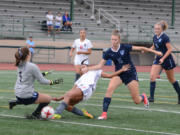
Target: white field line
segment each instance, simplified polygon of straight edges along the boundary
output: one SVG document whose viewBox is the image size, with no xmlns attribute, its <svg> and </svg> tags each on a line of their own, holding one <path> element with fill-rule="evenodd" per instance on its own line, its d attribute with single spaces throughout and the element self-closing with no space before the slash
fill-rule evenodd
<svg viewBox="0 0 180 135">
<path fill-rule="evenodd" d="M 104 128 L 109 129 L 115 129 L 119 130 L 132 131 L 146 133 L 160 134 L 163 135 L 180 135 L 180 134 L 173 133 L 163 132 L 156 131 L 150 130 L 144 130 L 132 128 L 124 128 L 112 126 L 99 125 L 95 124 L 91 124 L 76 122 L 71 122 L 59 120 L 48 120 L 55 123 L 62 123 L 67 124 L 78 125 L 92 127 Z M 4 114 L 0 114 L 0 118 L 1 117 L 18 118 L 23 119 L 26 117 L 18 116 L 8 115 Z"/>
</svg>

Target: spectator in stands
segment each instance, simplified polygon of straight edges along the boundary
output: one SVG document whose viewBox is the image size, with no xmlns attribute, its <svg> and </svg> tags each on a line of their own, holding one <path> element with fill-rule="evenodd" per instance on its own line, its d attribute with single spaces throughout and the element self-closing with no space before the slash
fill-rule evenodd
<svg viewBox="0 0 180 135">
<path fill-rule="evenodd" d="M 28 47 L 31 54 L 30 62 L 32 62 L 33 58 L 34 50 L 35 44 L 33 40 L 33 37 L 31 36 L 28 37 L 30 38 L 26 41 L 27 49 Z"/>
<path fill-rule="evenodd" d="M 62 17 L 60 12 L 58 12 L 55 18 L 55 30 L 59 32 L 60 32 L 61 29 Z"/>
<path fill-rule="evenodd" d="M 71 18 L 70 18 L 68 13 L 67 10 L 63 16 L 63 27 L 65 31 L 69 31 L 68 30 L 72 31 L 72 26 L 71 28 L 72 25 Z"/>
<path fill-rule="evenodd" d="M 49 10 L 46 16 L 47 23 L 46 21 L 47 25 L 48 33 L 48 35 L 49 37 L 53 29 L 53 22 L 54 18 L 52 12 L 50 11 Z"/>
</svg>

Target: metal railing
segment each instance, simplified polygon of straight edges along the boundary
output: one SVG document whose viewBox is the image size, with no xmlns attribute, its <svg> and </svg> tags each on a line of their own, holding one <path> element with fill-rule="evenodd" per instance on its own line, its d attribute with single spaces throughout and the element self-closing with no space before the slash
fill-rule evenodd
<svg viewBox="0 0 180 135">
<path fill-rule="evenodd" d="M 101 8 L 99 8 L 99 12 L 97 24 L 101 24 L 101 17 L 103 17 L 116 26 L 116 29 L 120 31 L 120 20 L 119 20 L 109 13 L 103 9 Z"/>
</svg>

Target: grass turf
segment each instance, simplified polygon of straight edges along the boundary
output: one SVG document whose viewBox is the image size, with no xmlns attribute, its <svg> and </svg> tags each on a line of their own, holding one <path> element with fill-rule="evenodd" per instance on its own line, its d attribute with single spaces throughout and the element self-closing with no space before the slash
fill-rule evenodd
<svg viewBox="0 0 180 135">
<path fill-rule="evenodd" d="M 7 108 L 9 99 L 15 99 L 14 92 L 13 88 L 16 80 L 16 71 L 0 71 L 0 134 L 13 135 L 25 134 L 38 135 L 59 135 L 57 134 L 66 135 L 110 135 L 143 135 L 166 134 L 180 134 L 180 129 L 179 127 L 180 123 L 179 119 L 180 113 L 179 109 L 180 105 L 177 105 L 177 96 L 172 86 L 166 79 L 165 75 L 162 73 L 162 79 L 157 82 L 156 94 L 155 99 L 155 103 L 150 105 L 150 110 L 144 110 L 143 104 L 137 105 L 133 103 L 129 93 L 128 89 L 123 85 L 117 89 L 113 95 L 112 101 L 108 113 L 108 120 L 104 121 L 100 121 L 96 119 L 100 114 L 101 114 L 103 97 L 104 97 L 106 89 L 108 85 L 109 81 L 108 79 L 100 79 L 97 85 L 96 91 L 90 100 L 86 102 L 83 102 L 77 105 L 78 108 L 85 108 L 96 117 L 95 119 L 86 119 L 86 118 L 77 116 L 65 111 L 63 113 L 63 117 L 61 120 L 47 121 L 31 120 L 27 120 L 23 118 L 16 118 L 12 116 L 19 116 L 23 117 L 25 114 L 29 114 L 35 109 L 37 105 L 22 106 L 24 105 L 16 106 L 12 111 Z M 74 79 L 74 72 L 55 72 L 48 76 L 47 79 L 63 78 L 64 83 L 60 85 L 56 85 L 52 86 L 42 85 L 37 82 L 35 83 L 35 87 L 36 91 L 40 92 L 47 93 L 53 96 L 59 96 L 63 94 L 68 90 L 72 88 Z M 140 87 L 140 93 L 147 92 L 145 93 L 149 94 L 149 73 L 139 73 Z M 53 102 L 50 105 L 56 108 L 59 103 Z M 176 74 L 176 79 L 180 79 L 180 75 Z M 4 116 L 9 115 L 11 116 Z"/>
</svg>

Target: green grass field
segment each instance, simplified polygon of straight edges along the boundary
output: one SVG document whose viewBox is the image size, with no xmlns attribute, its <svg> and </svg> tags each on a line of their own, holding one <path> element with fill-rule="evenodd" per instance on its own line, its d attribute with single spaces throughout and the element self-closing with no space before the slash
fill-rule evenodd
<svg viewBox="0 0 180 135">
<path fill-rule="evenodd" d="M 133 103 L 129 93 L 128 89 L 123 85 L 116 90 L 113 96 L 111 104 L 109 109 L 108 116 L 108 120 L 102 121 L 97 120 L 97 117 L 101 114 L 102 108 L 102 103 L 105 92 L 108 85 L 109 81 L 108 79 L 100 79 L 97 86 L 96 92 L 88 102 L 83 102 L 76 106 L 79 108 L 84 108 L 86 109 L 95 116 L 95 119 L 88 119 L 74 115 L 66 111 L 63 112 L 63 118 L 59 120 L 39 121 L 41 120 L 28 120 L 24 118 L 25 115 L 30 113 L 35 109 L 36 105 L 22 106 L 24 105 L 17 106 L 12 110 L 8 110 L 8 101 L 15 98 L 13 89 L 16 79 L 16 71 L 0 71 L 0 135 L 26 135 L 24 134 L 33 135 L 159 135 L 157 134 L 166 135 L 175 135 L 180 134 L 180 105 L 177 105 L 177 98 L 176 94 L 174 90 L 170 84 L 166 79 L 165 74 L 162 74 L 162 79 L 157 81 L 156 100 L 154 104 L 150 104 L 150 108 L 148 110 L 144 108 L 143 104 L 137 105 Z M 64 83 L 60 85 L 53 86 L 41 85 L 36 82 L 35 87 L 36 91 L 41 92 L 47 93 L 53 96 L 59 96 L 63 94 L 73 86 L 74 74 L 73 72 L 55 72 L 48 76 L 49 79 L 62 78 L 64 79 Z M 149 73 L 139 73 L 140 87 L 140 93 L 145 92 L 149 95 Z M 55 102 L 51 102 L 50 106 L 57 107 L 59 103 Z M 176 78 L 180 81 L 180 75 L 176 73 Z"/>
</svg>

